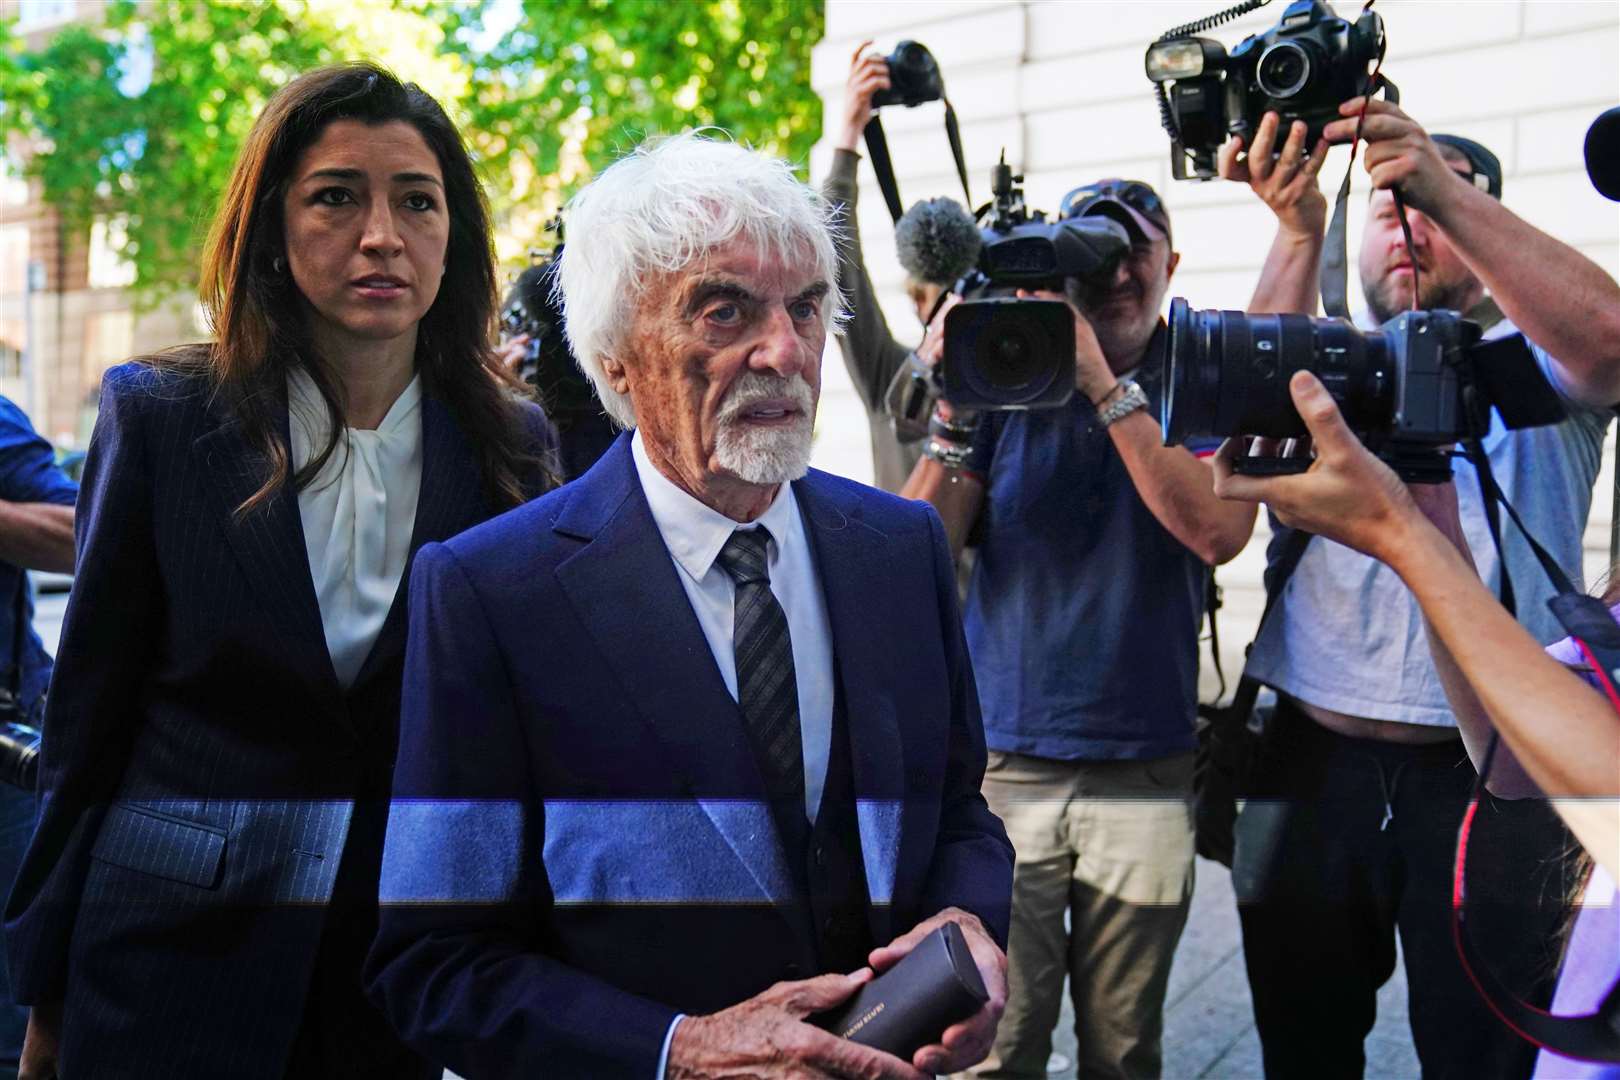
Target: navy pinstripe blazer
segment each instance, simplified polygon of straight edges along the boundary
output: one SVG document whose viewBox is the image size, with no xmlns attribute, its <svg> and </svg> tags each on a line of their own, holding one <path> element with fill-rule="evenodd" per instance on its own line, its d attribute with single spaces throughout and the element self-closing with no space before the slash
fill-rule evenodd
<svg viewBox="0 0 1620 1080">
<path fill-rule="evenodd" d="M 129 363 L 108 372 L 86 466 L 78 520 L 78 574 L 64 623 L 42 754 L 40 823 L 6 907 L 6 941 L 16 995 L 24 1003 L 65 996 L 61 1053 L 66 1075 L 280 1076 L 303 1016 L 317 954 L 350 956 L 357 970 L 374 923 L 376 884 L 397 733 L 405 628 L 405 582 L 353 687 L 341 690 L 328 654 L 294 492 L 286 487 L 264 508 L 239 519 L 234 511 L 262 482 L 263 464 L 223 405 L 210 401 L 201 378 Z M 410 549 L 450 537 L 491 515 L 471 448 L 442 401 L 424 394 L 422 490 Z M 347 897 L 365 914 L 334 929 L 326 914 Z M 542 414 L 531 408 L 531 433 L 548 447 L 553 441 Z"/>
</svg>

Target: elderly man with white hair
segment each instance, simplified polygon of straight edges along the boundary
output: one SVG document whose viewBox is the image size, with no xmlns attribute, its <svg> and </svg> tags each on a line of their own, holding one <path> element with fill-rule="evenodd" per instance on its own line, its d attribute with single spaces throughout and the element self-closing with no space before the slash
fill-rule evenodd
<svg viewBox="0 0 1620 1080">
<path fill-rule="evenodd" d="M 986 1055 L 1003 1005 L 1012 856 L 1004 831 L 979 794 L 986 752 L 943 528 L 933 510 L 808 468 L 823 345 L 840 312 L 828 208 L 777 159 L 691 134 L 644 144 L 574 198 L 560 281 L 569 340 L 611 415 L 629 430 L 581 479 L 445 544 L 423 546 L 413 572 L 400 753 L 382 872 L 382 925 L 367 968 L 371 991 L 406 1041 L 467 1077 L 862 1077 L 912 1080 L 969 1066 Z M 990 1000 L 904 1060 L 820 1030 L 814 1015 L 836 1008 L 945 922 L 959 924 Z"/>
</svg>

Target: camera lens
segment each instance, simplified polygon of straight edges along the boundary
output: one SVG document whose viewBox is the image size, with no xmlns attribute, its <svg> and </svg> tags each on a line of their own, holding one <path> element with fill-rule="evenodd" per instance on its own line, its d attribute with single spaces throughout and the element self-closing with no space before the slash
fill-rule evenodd
<svg viewBox="0 0 1620 1080">
<path fill-rule="evenodd" d="M 979 339 L 976 366 L 990 385 L 1000 391 L 1018 391 L 1028 387 L 1042 366 L 1038 362 L 1041 351 L 1024 327 L 1003 323 Z"/>
<path fill-rule="evenodd" d="M 1179 296 L 1172 301 L 1165 393 L 1161 418 L 1167 444 L 1178 444 L 1190 437 L 1256 435 L 1280 438 L 1306 435 L 1287 386 L 1294 372 L 1305 369 L 1316 375 L 1338 402 L 1348 424 L 1358 432 L 1378 431 L 1390 425 L 1394 407 L 1388 338 L 1383 332 L 1362 333 L 1344 321 L 1297 315 L 1249 315 L 1239 312 L 1195 311 Z"/>
<path fill-rule="evenodd" d="M 1256 68 L 1256 81 L 1262 92 L 1275 99 L 1287 99 L 1296 95 L 1308 85 L 1312 74 L 1311 58 L 1303 46 L 1295 41 L 1281 41 L 1273 44 L 1262 53 Z"/>
</svg>

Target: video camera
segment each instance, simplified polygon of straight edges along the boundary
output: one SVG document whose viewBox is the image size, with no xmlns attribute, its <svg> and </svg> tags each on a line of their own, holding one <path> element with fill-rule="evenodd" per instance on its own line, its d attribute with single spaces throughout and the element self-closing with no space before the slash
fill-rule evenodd
<svg viewBox="0 0 1620 1080">
<path fill-rule="evenodd" d="M 1292 403 L 1288 383 L 1295 371 L 1308 370 L 1320 379 L 1359 438 L 1407 482 L 1443 482 L 1452 476 L 1448 445 L 1482 437 L 1489 431 L 1493 406 L 1507 427 L 1515 429 L 1555 423 L 1565 411 L 1520 334 L 1482 344 L 1480 326 L 1446 310 L 1404 312 L 1372 332 L 1363 332 L 1343 320 L 1292 314 L 1251 315 L 1229 311 L 1193 311 L 1185 298 L 1176 297 L 1170 307 L 1166 384 L 1161 417 L 1166 446 L 1194 437 L 1256 435 L 1277 438 L 1303 437 L 1308 432 Z M 1304 458 L 1237 458 L 1234 471 L 1251 475 L 1302 472 L 1310 463 Z"/>
<path fill-rule="evenodd" d="M 1177 180 L 1189 179 L 1188 166 L 1197 180 L 1215 177 L 1217 152 L 1229 134 L 1242 135 L 1247 146 L 1266 111 L 1278 111 L 1283 134 L 1296 119 L 1308 123 L 1306 147 L 1314 146 L 1326 125 L 1339 119 L 1338 106 L 1351 98 L 1383 88 L 1396 100 L 1395 88 L 1384 79 L 1369 87 L 1368 66 L 1382 59 L 1386 36 L 1380 15 L 1366 11 L 1353 24 L 1337 16 L 1332 6 L 1319 0 L 1298 0 L 1289 4 L 1277 26 L 1246 38 L 1228 54 L 1219 41 L 1194 35 L 1262 6 L 1270 0 L 1247 0 L 1242 5 L 1170 31 L 1148 48 L 1145 60 L 1146 74 L 1155 84 L 1163 126 L 1172 139 L 1172 173 Z"/>
<path fill-rule="evenodd" d="M 941 374 L 943 397 L 959 408 L 1004 410 L 1055 407 L 1066 404 L 1074 390 L 1074 323 L 1068 303 L 1015 297 L 1016 290 L 1084 290 L 1107 285 L 1130 248 L 1130 237 L 1122 223 L 1099 215 L 1048 222 L 1043 211 L 1027 211 L 1020 185 L 1023 177 L 1014 175 L 1004 159 L 992 169 L 993 203 L 985 209 L 990 219 L 981 226 L 981 244 L 976 267 L 959 282 L 956 290 L 965 299 L 947 313 L 944 325 L 945 343 Z"/>
</svg>

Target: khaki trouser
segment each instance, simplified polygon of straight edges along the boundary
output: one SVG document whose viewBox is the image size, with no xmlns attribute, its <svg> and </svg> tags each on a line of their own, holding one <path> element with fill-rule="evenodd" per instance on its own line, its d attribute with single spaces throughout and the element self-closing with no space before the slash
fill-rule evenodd
<svg viewBox="0 0 1620 1080">
<path fill-rule="evenodd" d="M 1187 917 L 1194 883 L 1194 846 L 1191 801 L 1192 753 L 1151 761 L 1068 762 L 991 751 L 983 788 L 989 806 L 1002 818 L 1016 853 L 1009 951 L 1009 1000 L 990 1059 L 974 1070 L 975 1076 L 1025 1080 L 1044 1080 L 1065 975 L 1070 976 L 1079 1048 L 1079 1078 L 1160 1076 L 1163 1006 L 1172 958 Z"/>
</svg>

